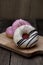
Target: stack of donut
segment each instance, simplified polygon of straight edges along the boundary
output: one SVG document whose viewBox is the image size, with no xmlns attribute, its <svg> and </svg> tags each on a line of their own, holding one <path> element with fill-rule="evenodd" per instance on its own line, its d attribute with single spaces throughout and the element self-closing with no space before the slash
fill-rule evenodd
<svg viewBox="0 0 43 65">
<path fill-rule="evenodd" d="M 28 22 L 24 20 L 20 19 L 17 20 L 13 22 L 15 23 L 11 24 L 13 25 L 11 26 L 6 29 L 6 34 L 9 38 L 13 38 L 14 43 L 17 47 L 22 48 L 30 48 L 34 46 L 34 44 L 35 46 L 38 40 L 38 33 L 35 27 L 34 27 Z"/>
</svg>

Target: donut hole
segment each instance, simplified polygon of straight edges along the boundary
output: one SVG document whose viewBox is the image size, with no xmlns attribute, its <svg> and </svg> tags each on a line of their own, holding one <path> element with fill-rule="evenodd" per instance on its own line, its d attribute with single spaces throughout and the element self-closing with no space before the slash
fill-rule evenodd
<svg viewBox="0 0 43 65">
<path fill-rule="evenodd" d="M 23 39 L 28 39 L 29 37 L 30 36 L 26 33 L 25 32 L 22 36 Z"/>
</svg>

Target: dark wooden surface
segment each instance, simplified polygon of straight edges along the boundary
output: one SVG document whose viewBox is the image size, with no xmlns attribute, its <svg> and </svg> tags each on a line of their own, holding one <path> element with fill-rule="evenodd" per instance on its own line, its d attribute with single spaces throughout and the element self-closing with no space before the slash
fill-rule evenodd
<svg viewBox="0 0 43 65">
<path fill-rule="evenodd" d="M 9 65 L 10 56 L 10 52 L 6 50 L 5 50 L 0 47 L 0 65 Z"/>
<path fill-rule="evenodd" d="M 39 55 L 39 54 L 35 56 L 28 58 L 24 57 L 12 52 L 5 49 L 1 47 L 0 48 L 0 65 L 43 65 L 43 55 Z M 5 31 L 5 30 L 7 26 L 3 27 L 4 26 L 2 20 L 0 23 L 0 32 Z M 8 23 L 11 24 L 11 22 Z M 2 23 L 2 27 L 1 25 Z M 4 22 L 4 24 L 5 24 L 5 23 Z M 9 25 L 8 24 L 8 26 L 9 26 Z"/>
<path fill-rule="evenodd" d="M 0 65 L 43 65 L 43 56 L 39 55 L 38 57 L 38 55 L 33 57 L 28 58 L 24 57 L 12 52 L 0 47 Z"/>
<path fill-rule="evenodd" d="M 29 19 L 29 18 L 33 19 L 40 18 L 38 19 L 43 19 L 43 0 L 0 0 L 0 18 L 15 19 L 13 18 L 17 19 L 15 18 L 22 18 Z"/>
<path fill-rule="evenodd" d="M 34 57 L 30 58 L 26 58 L 13 53 L 11 53 L 11 65 L 43 65 L 43 60 L 42 62 L 43 58 L 43 57 L 39 56 Z"/>
</svg>

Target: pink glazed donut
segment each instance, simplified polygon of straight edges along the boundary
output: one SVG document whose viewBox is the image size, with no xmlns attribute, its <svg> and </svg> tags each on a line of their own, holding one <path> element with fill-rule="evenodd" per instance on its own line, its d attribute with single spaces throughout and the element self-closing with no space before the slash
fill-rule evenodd
<svg viewBox="0 0 43 65">
<path fill-rule="evenodd" d="M 21 19 L 19 19 L 13 22 L 15 23 L 11 24 L 13 25 L 11 26 L 6 29 L 6 33 L 8 37 L 13 38 L 13 35 L 16 29 L 21 26 L 23 25 L 27 25 L 31 24 L 26 21 Z"/>
<path fill-rule="evenodd" d="M 13 22 L 15 23 L 12 24 L 13 34 L 17 28 L 23 25 L 28 25 L 30 24 L 26 21 L 21 19 L 19 19 Z"/>
<path fill-rule="evenodd" d="M 11 38 L 12 38 L 13 35 L 12 26 L 11 26 L 7 28 L 6 31 L 6 35 Z"/>
</svg>

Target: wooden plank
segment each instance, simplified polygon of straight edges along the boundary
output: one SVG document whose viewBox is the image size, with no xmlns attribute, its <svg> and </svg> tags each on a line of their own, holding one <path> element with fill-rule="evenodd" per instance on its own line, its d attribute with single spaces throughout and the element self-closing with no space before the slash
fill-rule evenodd
<svg viewBox="0 0 43 65">
<path fill-rule="evenodd" d="M 3 0 L 5 1 L 1 0 L 0 1 L 0 18 L 15 19 L 20 18 L 28 18 L 29 20 L 29 18 L 30 10 L 29 12 L 30 6 L 30 1 L 32 0 Z"/>
<path fill-rule="evenodd" d="M 11 61 L 10 65 L 22 65 L 23 59 L 22 55 L 21 57 L 18 55 L 14 53 L 11 53 Z"/>
<path fill-rule="evenodd" d="M 39 56 L 36 56 L 32 58 L 28 58 L 20 56 L 16 54 L 12 53 L 11 56 L 11 61 L 10 65 L 43 65 L 43 57 Z"/>
<path fill-rule="evenodd" d="M 0 47 L 0 65 L 9 65 L 10 56 L 10 52 Z"/>
<path fill-rule="evenodd" d="M 31 10 L 30 17 L 32 19 L 43 19 L 43 0 L 32 0 L 31 6 Z"/>
<path fill-rule="evenodd" d="M 3 34 L 0 34 L 0 46 L 1 46 L 7 49 L 15 52 L 24 56 L 28 57 L 38 53 L 43 53 L 43 36 L 39 36 L 39 39 L 36 46 L 35 46 L 30 49 L 20 49 L 17 47 L 15 45 L 13 41 L 13 39 L 8 38 L 5 33 L 1 33 Z"/>
</svg>

